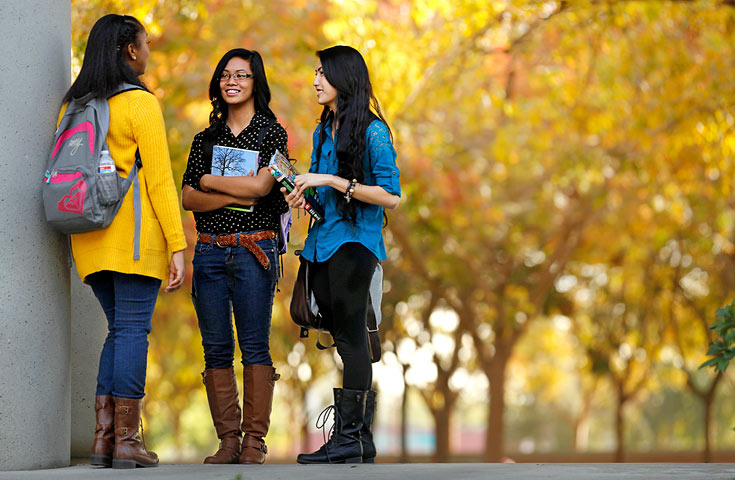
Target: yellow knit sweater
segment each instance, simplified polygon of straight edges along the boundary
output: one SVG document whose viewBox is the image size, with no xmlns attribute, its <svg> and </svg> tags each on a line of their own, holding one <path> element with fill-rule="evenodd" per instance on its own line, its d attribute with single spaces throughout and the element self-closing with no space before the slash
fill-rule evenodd
<svg viewBox="0 0 735 480">
<path fill-rule="evenodd" d="M 171 253 L 186 248 L 179 207 L 179 201 L 172 173 L 163 117 L 158 101 L 153 94 L 140 90 L 133 90 L 116 95 L 109 99 L 110 115 L 109 130 L 106 138 L 110 153 L 121 176 L 126 177 L 134 165 L 136 148 L 140 151 L 143 166 L 138 173 L 141 192 L 142 220 L 140 260 L 133 260 L 134 244 L 134 211 L 132 186 L 129 190 L 117 215 L 107 228 L 86 233 L 71 235 L 72 250 L 78 273 L 84 282 L 89 274 L 104 270 L 141 275 L 167 280 Z M 59 118 L 64 115 L 65 105 Z"/>
</svg>

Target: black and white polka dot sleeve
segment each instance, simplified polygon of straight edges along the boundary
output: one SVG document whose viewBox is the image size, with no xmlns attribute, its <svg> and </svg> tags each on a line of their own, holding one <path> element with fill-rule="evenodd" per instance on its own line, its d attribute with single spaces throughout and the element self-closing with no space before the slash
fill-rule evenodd
<svg viewBox="0 0 735 480">
<path fill-rule="evenodd" d="M 268 131 L 263 142 L 260 163 L 261 167 L 267 166 L 274 153 L 277 150 L 287 157 L 288 157 L 288 135 L 284 127 L 277 123 L 276 122 Z"/>
<path fill-rule="evenodd" d="M 200 189 L 199 184 L 201 177 L 206 173 L 203 156 L 202 136 L 201 132 L 194 137 L 187 163 L 187 168 L 183 176 L 182 185 L 188 185 L 198 190 Z"/>
</svg>

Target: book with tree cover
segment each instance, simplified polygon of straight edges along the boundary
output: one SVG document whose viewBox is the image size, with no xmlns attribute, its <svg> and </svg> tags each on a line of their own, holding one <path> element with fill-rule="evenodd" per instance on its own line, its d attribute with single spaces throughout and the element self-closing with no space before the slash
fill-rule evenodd
<svg viewBox="0 0 735 480">
<path fill-rule="evenodd" d="M 257 174 L 259 157 L 259 152 L 251 150 L 215 145 L 213 149 L 211 174 L 222 176 L 247 176 Z M 253 212 L 254 206 L 232 205 L 224 208 L 246 212 Z"/>
</svg>

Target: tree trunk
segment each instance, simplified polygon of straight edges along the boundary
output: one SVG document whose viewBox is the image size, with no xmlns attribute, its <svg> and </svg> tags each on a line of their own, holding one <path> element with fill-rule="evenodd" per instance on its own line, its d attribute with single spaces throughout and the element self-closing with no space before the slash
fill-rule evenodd
<svg viewBox="0 0 735 480">
<path fill-rule="evenodd" d="M 445 394 L 441 393 L 444 398 L 439 403 L 434 413 L 435 423 L 435 428 L 436 448 L 434 456 L 434 462 L 448 462 L 450 450 L 450 420 L 451 410 Z M 435 395 L 439 394 L 438 390 Z"/>
<path fill-rule="evenodd" d="M 302 419 L 300 423 L 300 434 L 301 452 L 311 452 L 309 444 L 308 419 L 308 415 L 306 409 L 306 389 L 301 389 L 301 399 L 300 399 L 302 415 Z"/>
<path fill-rule="evenodd" d="M 502 352 L 499 343 L 496 346 L 496 353 L 486 372 L 488 378 L 490 398 L 486 432 L 484 460 L 488 462 L 499 462 L 503 456 L 504 452 L 504 418 L 505 402 L 504 398 L 506 369 L 508 360 L 508 356 Z"/>
<path fill-rule="evenodd" d="M 713 403 L 714 395 L 708 395 L 703 398 L 704 408 L 704 438 L 705 442 L 703 454 L 703 462 L 709 463 L 712 461 L 711 442 L 711 422 Z"/>
<path fill-rule="evenodd" d="M 581 410 L 574 423 L 573 440 L 574 451 L 578 452 L 587 451 L 589 444 L 589 421 L 592 404 L 592 399 L 595 388 L 596 382 L 591 389 L 583 391 L 583 402 Z"/>
<path fill-rule="evenodd" d="M 722 372 L 718 372 L 704 395 L 700 396 L 702 400 L 704 408 L 704 438 L 705 442 L 703 454 L 703 461 L 708 463 L 712 461 L 712 413 L 717 387 L 723 376 Z M 690 386 L 693 386 L 690 381 Z"/>
<path fill-rule="evenodd" d="M 400 434 L 401 449 L 400 462 L 404 463 L 408 462 L 407 432 L 407 415 L 408 385 L 405 376 L 409 365 L 403 365 L 403 373 L 404 391 L 402 395 L 401 404 Z"/>
<path fill-rule="evenodd" d="M 587 450 L 589 445 L 589 417 L 588 412 L 584 412 L 575 420 L 573 428 L 573 447 L 575 452 L 582 452 Z"/>
<path fill-rule="evenodd" d="M 623 384 L 621 383 L 616 384 L 617 390 L 617 396 L 615 420 L 616 444 L 614 462 L 624 462 L 624 407 L 626 399 L 623 393 Z"/>
</svg>

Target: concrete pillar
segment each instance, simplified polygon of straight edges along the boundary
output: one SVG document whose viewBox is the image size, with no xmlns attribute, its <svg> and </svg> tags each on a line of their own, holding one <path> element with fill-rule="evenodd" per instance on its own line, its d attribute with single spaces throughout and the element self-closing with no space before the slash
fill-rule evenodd
<svg viewBox="0 0 735 480">
<path fill-rule="evenodd" d="M 3 246 L 0 250 L 0 420 L 0 470 L 49 468 L 68 465 L 70 458 L 70 291 L 66 238 L 51 231 L 46 225 L 41 202 L 41 179 L 45 170 L 60 100 L 70 81 L 70 0 L 3 0 L 0 4 L 0 30 L 3 34 L 0 50 L 0 106 L 0 223 L 3 233 Z"/>
<path fill-rule="evenodd" d="M 71 457 L 80 460 L 89 458 L 96 421 L 94 407 L 97 374 L 100 354 L 107 331 L 107 325 L 103 310 L 89 286 L 82 283 L 76 271 L 72 269 L 71 276 L 71 439 Z"/>
</svg>

